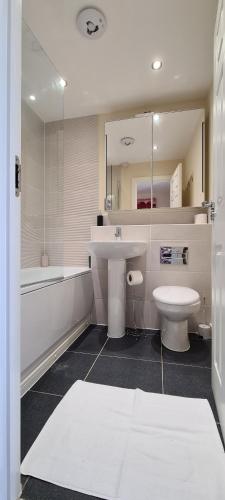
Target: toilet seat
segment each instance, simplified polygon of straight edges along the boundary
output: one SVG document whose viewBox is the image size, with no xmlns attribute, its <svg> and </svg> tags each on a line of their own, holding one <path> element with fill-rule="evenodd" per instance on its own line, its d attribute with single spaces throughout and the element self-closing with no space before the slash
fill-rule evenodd
<svg viewBox="0 0 225 500">
<path fill-rule="evenodd" d="M 198 292 L 192 289 L 187 287 L 177 286 L 160 286 L 153 291 L 153 296 L 155 300 L 165 304 L 181 306 L 194 304 L 200 301 L 200 297 Z"/>
</svg>

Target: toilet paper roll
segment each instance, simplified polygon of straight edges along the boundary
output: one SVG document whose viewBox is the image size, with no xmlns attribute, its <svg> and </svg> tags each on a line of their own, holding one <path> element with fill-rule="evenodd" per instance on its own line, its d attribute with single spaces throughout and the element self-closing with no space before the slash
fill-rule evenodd
<svg viewBox="0 0 225 500">
<path fill-rule="evenodd" d="M 143 283 L 143 276 L 141 272 L 142 271 L 136 270 L 135 271 L 131 271 L 127 273 L 127 282 L 130 286 L 139 285 Z"/>
<path fill-rule="evenodd" d="M 195 217 L 195 224 L 207 224 L 207 214 L 205 213 L 200 214 L 202 213 L 198 214 L 196 214 Z"/>
<path fill-rule="evenodd" d="M 210 339 L 211 337 L 211 326 L 208 324 L 199 324 L 198 326 L 198 330 L 199 336 L 200 334 L 203 338 L 204 339 Z"/>
</svg>

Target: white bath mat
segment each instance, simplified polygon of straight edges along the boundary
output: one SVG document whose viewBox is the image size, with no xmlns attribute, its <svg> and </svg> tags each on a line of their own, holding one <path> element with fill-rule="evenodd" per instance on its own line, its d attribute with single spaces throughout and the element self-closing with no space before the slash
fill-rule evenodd
<svg viewBox="0 0 225 500">
<path fill-rule="evenodd" d="M 225 455 L 211 410 L 206 400 L 184 398 L 148 393 L 142 391 L 117 388 L 78 381 L 71 388 L 50 417 L 22 463 L 21 472 L 60 486 L 101 498 L 111 500 L 225 500 Z"/>
</svg>

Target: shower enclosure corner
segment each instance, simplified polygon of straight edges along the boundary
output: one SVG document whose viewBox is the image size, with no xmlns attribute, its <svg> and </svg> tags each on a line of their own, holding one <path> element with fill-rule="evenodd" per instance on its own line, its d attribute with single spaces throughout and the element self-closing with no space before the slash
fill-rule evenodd
<svg viewBox="0 0 225 500">
<path fill-rule="evenodd" d="M 21 236 L 21 276 L 22 286 L 49 280 L 56 280 L 63 277 L 64 251 L 63 246 L 63 150 L 64 88 L 65 82 L 59 74 L 28 26 L 23 21 L 22 32 L 22 88 L 21 105 L 22 125 L 21 129 L 22 159 Z"/>
</svg>

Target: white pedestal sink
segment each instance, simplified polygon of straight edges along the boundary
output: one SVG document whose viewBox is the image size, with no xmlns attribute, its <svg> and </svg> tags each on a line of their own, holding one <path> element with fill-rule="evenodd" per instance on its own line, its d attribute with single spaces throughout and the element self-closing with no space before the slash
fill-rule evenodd
<svg viewBox="0 0 225 500">
<path fill-rule="evenodd" d="M 146 241 L 113 240 L 111 241 L 93 241 L 89 242 L 88 247 L 90 253 L 98 257 L 103 258 L 108 260 L 108 337 L 115 338 L 123 337 L 125 333 L 125 321 L 126 299 L 126 259 L 136 257 L 144 254 L 146 250 Z"/>
</svg>

